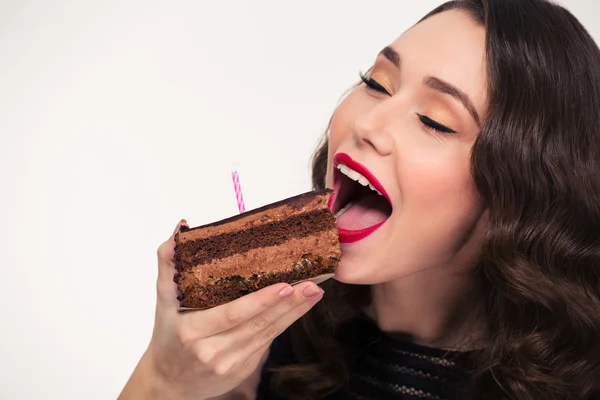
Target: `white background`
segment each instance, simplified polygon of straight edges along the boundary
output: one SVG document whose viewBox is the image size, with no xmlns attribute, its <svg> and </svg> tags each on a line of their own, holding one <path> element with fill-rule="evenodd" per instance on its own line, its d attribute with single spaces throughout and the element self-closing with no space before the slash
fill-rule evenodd
<svg viewBox="0 0 600 400">
<path fill-rule="evenodd" d="M 379 50 L 440 2 L 435 0 L 339 1 L 160 1 L 1 0 L 0 9 L 0 291 L 0 399 L 115 399 L 148 343 L 152 331 L 156 272 L 155 249 L 169 236 L 180 217 L 197 226 L 237 213 L 230 175 L 232 167 L 238 168 L 248 209 L 310 190 L 309 159 L 340 96 L 358 79 L 358 70 L 366 70 Z M 600 2 L 593 0 L 564 1 L 596 38 L 600 38 Z"/>
</svg>

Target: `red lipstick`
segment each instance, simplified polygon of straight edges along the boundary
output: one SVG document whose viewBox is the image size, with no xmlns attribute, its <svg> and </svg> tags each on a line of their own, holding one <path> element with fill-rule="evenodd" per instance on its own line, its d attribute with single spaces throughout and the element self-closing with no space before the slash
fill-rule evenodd
<svg viewBox="0 0 600 400">
<path fill-rule="evenodd" d="M 377 179 L 365 166 L 355 161 L 348 155 L 344 153 L 338 153 L 333 157 L 334 169 L 340 164 L 345 165 L 365 177 L 374 188 L 382 194 L 389 203 L 391 205 L 390 199 L 382 184 Z M 367 237 L 373 233 L 384 224 L 386 220 L 385 220 L 377 224 L 363 229 L 354 230 L 338 228 L 340 243 L 353 243 L 361 240 Z M 329 208 L 335 211 L 334 209 L 337 193 L 330 196 L 328 203 Z"/>
</svg>

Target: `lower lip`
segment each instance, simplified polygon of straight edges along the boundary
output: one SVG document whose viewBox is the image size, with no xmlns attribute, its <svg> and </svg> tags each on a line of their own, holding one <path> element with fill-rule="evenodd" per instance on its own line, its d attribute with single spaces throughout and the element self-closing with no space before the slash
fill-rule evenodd
<svg viewBox="0 0 600 400">
<path fill-rule="evenodd" d="M 382 226 L 386 221 L 383 221 L 375 225 L 359 230 L 351 230 L 338 228 L 339 238 L 339 242 L 345 244 L 354 243 L 363 239 L 369 236 Z M 328 208 L 332 209 L 334 202 L 334 197 L 333 195 L 328 198 Z"/>
<path fill-rule="evenodd" d="M 339 242 L 344 244 L 357 242 L 369 236 L 382 226 L 386 221 L 382 221 L 382 222 L 370 227 L 359 230 L 352 230 L 342 229 L 338 228 L 339 236 Z"/>
</svg>

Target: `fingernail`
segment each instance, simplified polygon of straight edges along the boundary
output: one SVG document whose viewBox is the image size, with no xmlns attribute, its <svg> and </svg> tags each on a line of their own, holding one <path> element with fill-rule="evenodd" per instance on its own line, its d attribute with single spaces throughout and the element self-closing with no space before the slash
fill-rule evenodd
<svg viewBox="0 0 600 400">
<path fill-rule="evenodd" d="M 323 293 L 323 290 L 318 287 L 319 286 L 313 285 L 309 285 L 304 289 L 302 293 L 305 298 L 312 298 Z"/>
<path fill-rule="evenodd" d="M 184 219 L 182 219 L 177 225 L 172 235 L 173 236 L 175 236 L 180 230 L 182 226 L 189 227 L 186 220 Z"/>
<path fill-rule="evenodd" d="M 284 298 L 289 296 L 294 293 L 294 289 L 292 286 L 288 286 L 280 290 L 278 294 L 279 298 Z"/>
</svg>

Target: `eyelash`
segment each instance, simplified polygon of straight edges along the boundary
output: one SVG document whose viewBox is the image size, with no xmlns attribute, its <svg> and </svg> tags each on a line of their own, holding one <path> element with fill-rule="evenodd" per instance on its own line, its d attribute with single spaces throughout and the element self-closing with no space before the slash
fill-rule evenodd
<svg viewBox="0 0 600 400">
<path fill-rule="evenodd" d="M 389 96 L 391 96 L 391 92 L 390 94 L 383 86 L 373 79 L 369 77 L 367 77 L 361 72 L 359 75 L 362 81 L 368 88 L 373 90 L 379 93 L 385 94 Z"/>
<path fill-rule="evenodd" d="M 417 115 L 421 123 L 427 128 L 432 129 L 439 132 L 449 134 L 456 134 L 457 132 L 451 129 L 446 126 L 441 124 L 434 120 L 424 115 L 418 114 L 417 112 Z"/>
<path fill-rule="evenodd" d="M 426 116 L 416 113 L 421 123 L 428 129 L 432 129 L 438 132 L 449 134 L 456 134 L 457 132 L 449 128 Z M 390 96 L 392 95 L 380 84 L 375 80 L 373 78 L 367 77 L 362 73 L 359 73 L 360 78 L 363 83 L 370 89 L 382 94 Z"/>
</svg>

